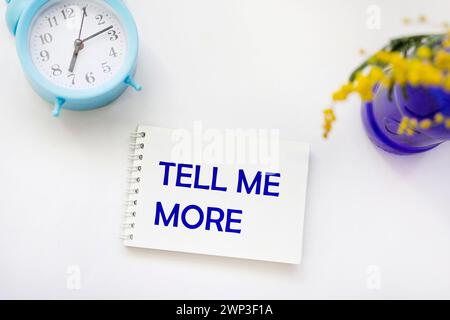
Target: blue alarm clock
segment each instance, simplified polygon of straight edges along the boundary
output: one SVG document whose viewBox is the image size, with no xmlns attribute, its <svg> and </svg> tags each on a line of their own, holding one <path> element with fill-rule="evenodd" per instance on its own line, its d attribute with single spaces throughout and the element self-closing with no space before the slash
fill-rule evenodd
<svg viewBox="0 0 450 320">
<path fill-rule="evenodd" d="M 6 16 L 8 28 L 17 39 L 17 51 L 24 71 L 31 85 L 40 96 L 54 105 L 53 116 L 58 117 L 63 109 L 82 111 L 103 107 L 118 98 L 129 86 L 139 91 L 143 88 L 133 80 L 136 69 L 139 41 L 136 25 L 132 16 L 122 0 L 6 0 L 8 7 Z"/>
</svg>

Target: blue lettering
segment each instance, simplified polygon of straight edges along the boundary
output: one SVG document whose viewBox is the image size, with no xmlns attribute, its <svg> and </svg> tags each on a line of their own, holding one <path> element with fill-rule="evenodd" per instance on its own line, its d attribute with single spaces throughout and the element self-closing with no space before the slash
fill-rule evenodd
<svg viewBox="0 0 450 320">
<path fill-rule="evenodd" d="M 198 229 L 202 224 L 204 220 L 204 216 L 203 212 L 201 208 L 195 205 L 190 205 L 183 210 L 182 215 L 182 222 L 186 228 L 191 229 Z M 186 216 L 189 211 L 192 211 L 190 210 L 197 211 L 199 217 L 198 222 L 192 225 L 188 222 Z"/>
<path fill-rule="evenodd" d="M 269 189 L 271 187 L 278 187 L 280 186 L 280 182 L 278 181 L 279 182 L 270 181 L 272 177 L 275 177 L 280 178 L 282 174 L 278 173 L 266 173 L 265 178 L 264 195 L 267 196 L 279 197 L 280 193 L 278 192 L 270 192 Z"/>
<path fill-rule="evenodd" d="M 226 192 L 227 191 L 227 187 L 218 187 L 217 184 L 217 180 L 218 172 L 219 168 L 218 167 L 214 167 L 213 170 L 212 185 L 211 190 L 218 191 Z"/>
<path fill-rule="evenodd" d="M 249 184 L 245 174 L 245 171 L 241 169 L 240 171 L 239 169 L 238 182 L 238 186 L 237 191 L 238 193 L 242 193 L 242 189 L 243 185 L 247 194 L 251 194 L 254 188 L 256 188 L 256 190 L 255 194 L 259 195 L 261 192 L 261 187 L 262 173 L 258 172 L 256 176 L 250 186 Z"/>
<path fill-rule="evenodd" d="M 187 206 L 180 212 L 180 204 L 175 204 L 169 216 L 167 216 L 165 211 L 161 202 L 157 202 L 156 208 L 155 225 L 159 226 L 160 225 L 167 227 L 172 227 L 177 228 L 179 225 L 179 220 L 181 217 L 181 224 L 186 228 L 192 230 L 203 228 L 208 231 L 212 231 L 214 224 L 218 232 L 234 233 L 239 234 L 241 233 L 241 229 L 231 226 L 235 224 L 241 224 L 242 220 L 233 216 L 236 214 L 242 215 L 244 213 L 240 210 L 235 210 L 229 209 L 226 211 L 216 207 L 208 207 L 205 214 L 203 210 L 197 205 L 191 205 Z"/>
<path fill-rule="evenodd" d="M 197 165 L 195 168 L 195 175 L 194 188 L 197 189 L 209 190 L 210 188 L 209 186 L 205 185 L 201 185 L 199 181 L 200 179 L 201 166 Z"/>
<path fill-rule="evenodd" d="M 160 166 L 164 166 L 165 167 L 164 180 L 164 185 L 167 186 L 169 181 L 169 177 L 170 167 L 176 167 L 176 164 L 174 163 L 170 163 L 161 161 L 160 164 Z"/>
<path fill-rule="evenodd" d="M 193 167 L 193 165 L 187 164 L 179 164 L 178 166 L 177 173 L 176 186 L 178 187 L 191 188 L 192 186 L 191 184 L 183 183 L 181 182 L 182 178 L 192 178 L 192 173 L 189 173 L 183 172 L 183 169 L 192 169 Z"/>
<path fill-rule="evenodd" d="M 223 210 L 219 208 L 210 207 L 209 209 L 208 207 L 207 213 L 206 230 L 211 230 L 211 224 L 215 224 L 219 232 L 223 232 L 223 227 L 222 229 L 221 223 L 225 217 L 225 214 Z M 219 218 L 215 218 L 215 220 L 212 216 L 213 212 L 218 212 L 219 214 Z"/>
<path fill-rule="evenodd" d="M 235 233 L 240 234 L 242 230 L 238 229 L 233 229 L 231 228 L 231 224 L 234 223 L 240 224 L 242 220 L 240 219 L 234 219 L 232 218 L 232 214 L 236 213 L 237 214 L 241 214 L 241 216 L 243 212 L 240 210 L 235 210 L 229 209 L 227 212 L 227 216 L 226 229 L 225 229 L 227 233 Z"/>
<path fill-rule="evenodd" d="M 156 208 L 155 225 L 159 225 L 161 218 L 163 221 L 163 223 L 167 228 L 172 220 L 173 220 L 173 227 L 178 227 L 178 219 L 180 204 L 175 204 L 175 205 L 168 219 L 166 216 L 163 207 L 161 203 L 162 202 L 158 202 Z"/>
</svg>

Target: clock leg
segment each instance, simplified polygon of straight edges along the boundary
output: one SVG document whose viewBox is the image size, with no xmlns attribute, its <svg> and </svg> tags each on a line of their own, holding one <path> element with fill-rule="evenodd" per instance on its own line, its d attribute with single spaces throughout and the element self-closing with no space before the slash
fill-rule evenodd
<svg viewBox="0 0 450 320">
<path fill-rule="evenodd" d="M 52 113 L 55 118 L 59 117 L 63 106 L 65 102 L 65 100 L 61 98 L 56 98 L 56 99 L 53 112 Z"/>
<path fill-rule="evenodd" d="M 129 85 L 131 87 L 137 91 L 141 91 L 142 90 L 142 86 L 134 81 L 131 76 L 128 76 L 125 80 L 125 84 Z"/>
</svg>

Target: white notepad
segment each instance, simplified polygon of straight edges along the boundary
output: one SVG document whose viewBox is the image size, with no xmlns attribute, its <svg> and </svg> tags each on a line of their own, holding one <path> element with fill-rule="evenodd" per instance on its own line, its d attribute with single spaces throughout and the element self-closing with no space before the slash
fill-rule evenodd
<svg viewBox="0 0 450 320">
<path fill-rule="evenodd" d="M 227 133 L 214 130 L 201 134 L 183 130 L 175 130 L 145 126 L 140 126 L 137 130 L 131 148 L 130 186 L 125 223 L 124 242 L 126 246 L 134 247 L 258 260 L 294 264 L 299 264 L 301 260 L 309 157 L 309 145 L 299 142 L 279 140 L 276 134 L 263 134 L 242 131 Z"/>
</svg>

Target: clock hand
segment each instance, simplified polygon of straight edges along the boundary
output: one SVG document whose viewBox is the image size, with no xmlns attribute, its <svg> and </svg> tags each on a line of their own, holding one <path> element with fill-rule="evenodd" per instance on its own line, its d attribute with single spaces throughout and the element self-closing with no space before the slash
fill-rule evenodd
<svg viewBox="0 0 450 320">
<path fill-rule="evenodd" d="M 83 43 L 102 34 L 110 30 L 115 27 L 112 25 L 108 27 L 88 37 L 82 40 Z"/>
<path fill-rule="evenodd" d="M 84 24 L 84 20 L 86 15 L 86 10 L 87 6 L 86 6 L 81 10 L 83 10 L 82 21 L 81 19 L 81 24 L 78 37 L 75 41 L 74 46 L 74 50 L 69 68 L 69 72 L 73 72 L 75 67 L 79 52 L 83 49 L 84 45 L 82 40 L 80 40 Z"/>
<path fill-rule="evenodd" d="M 78 56 L 80 51 L 83 49 L 84 45 L 82 41 L 77 39 L 74 46 L 75 46 L 73 54 L 69 68 L 69 72 L 73 73 Z"/>
<path fill-rule="evenodd" d="M 78 38 L 79 39 L 81 39 L 81 36 L 84 24 L 84 19 L 87 14 L 86 15 L 86 10 L 87 6 L 86 6 L 81 10 L 83 10 L 83 14 L 81 24 L 79 33 Z"/>
<path fill-rule="evenodd" d="M 75 42 L 75 47 L 69 69 L 69 72 L 73 72 L 75 67 L 79 52 L 84 48 L 84 42 L 85 42 L 94 38 L 110 30 L 115 26 L 112 25 L 108 27 L 86 38 L 82 40 L 78 39 Z"/>
</svg>

